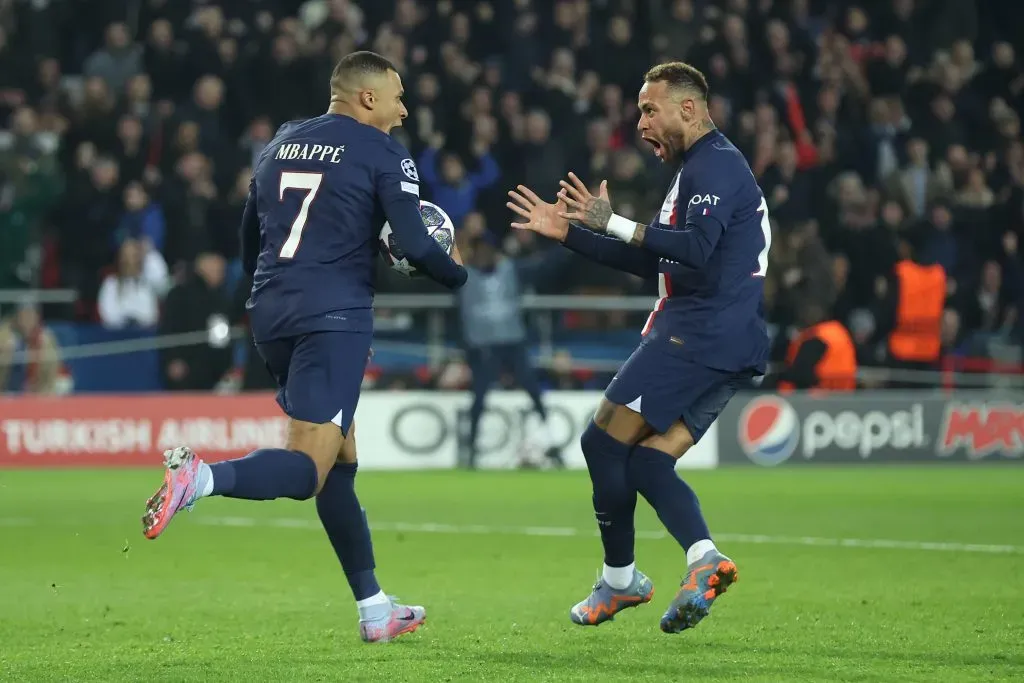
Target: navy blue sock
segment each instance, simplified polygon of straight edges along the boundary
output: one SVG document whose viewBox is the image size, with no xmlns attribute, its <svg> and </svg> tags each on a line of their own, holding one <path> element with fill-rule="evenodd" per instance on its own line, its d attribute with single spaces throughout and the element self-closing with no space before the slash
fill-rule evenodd
<svg viewBox="0 0 1024 683">
<path fill-rule="evenodd" d="M 667 454 L 660 451 L 642 446 L 635 446 L 632 451 L 628 467 L 630 480 L 639 492 L 651 505 L 668 531 L 685 550 L 699 540 L 712 538 L 702 514 L 697 496 L 689 485 L 678 476 L 675 470 L 676 460 Z"/>
<path fill-rule="evenodd" d="M 270 500 L 280 498 L 290 498 L 298 500 L 306 500 L 315 494 L 317 483 L 317 467 L 312 459 L 303 452 L 283 449 L 259 449 L 242 458 L 209 465 L 213 476 L 213 495 L 252 500 Z"/>
<path fill-rule="evenodd" d="M 623 567 L 633 563 L 635 534 L 634 515 L 637 498 L 636 489 L 629 483 L 627 469 L 630 446 L 619 442 L 591 422 L 581 436 L 581 447 L 586 460 L 593 486 L 593 503 L 605 553 L 604 563 L 611 567 Z"/>
<path fill-rule="evenodd" d="M 371 537 L 365 513 L 357 498 L 354 484 L 358 465 L 354 463 L 336 463 L 328 474 L 323 487 L 315 500 L 319 517 L 344 571 L 356 601 L 363 600 L 379 593 L 381 589 L 374 575 L 375 564 Z"/>
</svg>

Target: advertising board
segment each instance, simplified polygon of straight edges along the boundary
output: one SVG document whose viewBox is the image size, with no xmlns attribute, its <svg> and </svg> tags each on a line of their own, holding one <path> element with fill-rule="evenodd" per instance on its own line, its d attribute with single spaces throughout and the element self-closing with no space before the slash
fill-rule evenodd
<svg viewBox="0 0 1024 683">
<path fill-rule="evenodd" d="M 158 466 L 163 449 L 188 444 L 209 462 L 241 456 L 260 447 L 278 447 L 285 443 L 286 420 L 269 392 L 226 396 L 168 394 L 71 396 L 55 398 L 20 397 L 0 399 L 0 466 Z M 466 434 L 471 396 L 461 392 L 370 392 L 363 393 L 356 413 L 357 441 L 361 467 L 369 469 L 422 469 L 455 467 L 460 458 L 460 435 Z M 578 441 L 601 397 L 601 392 L 550 392 L 544 396 L 549 415 L 546 439 L 525 393 L 496 391 L 489 394 L 480 432 L 479 466 L 487 468 L 513 467 L 527 453 L 537 459 L 547 440 L 563 449 L 568 467 L 585 468 Z M 681 460 L 680 468 L 707 468 L 718 463 L 715 427 Z"/>
<path fill-rule="evenodd" d="M 953 461 L 1020 460 L 1024 452 L 1024 396 L 998 397 L 986 392 L 960 392 L 950 395 L 933 392 L 864 391 L 845 395 L 808 395 L 742 394 L 735 397 L 719 420 L 719 456 L 721 462 L 751 462 L 765 466 L 825 462 L 907 462 L 936 463 Z"/>
</svg>

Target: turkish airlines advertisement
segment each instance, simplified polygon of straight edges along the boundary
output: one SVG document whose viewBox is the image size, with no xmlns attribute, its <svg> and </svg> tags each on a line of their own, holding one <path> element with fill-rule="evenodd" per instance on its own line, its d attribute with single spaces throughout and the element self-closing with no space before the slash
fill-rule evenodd
<svg viewBox="0 0 1024 683">
<path fill-rule="evenodd" d="M 0 399 L 0 467 L 131 466 L 159 466 L 163 450 L 188 444 L 205 460 L 212 462 L 241 456 L 258 448 L 284 446 L 287 421 L 270 393 L 230 395 L 161 394 L 125 396 L 98 395 L 39 398 L 24 396 Z M 402 392 L 381 391 L 363 393 L 356 414 L 357 448 L 362 469 L 410 469 L 451 468 L 463 461 L 471 395 L 459 392 Z M 484 468 L 513 468 L 524 462 L 544 462 L 544 452 L 550 445 L 561 449 L 568 468 L 586 468 L 578 440 L 601 399 L 601 392 L 549 392 L 544 396 L 549 419 L 542 424 L 524 393 L 496 391 L 489 394 L 479 434 L 478 465 Z M 704 438 L 680 460 L 680 468 L 712 468 L 718 463 L 717 431 L 714 425 Z"/>
</svg>

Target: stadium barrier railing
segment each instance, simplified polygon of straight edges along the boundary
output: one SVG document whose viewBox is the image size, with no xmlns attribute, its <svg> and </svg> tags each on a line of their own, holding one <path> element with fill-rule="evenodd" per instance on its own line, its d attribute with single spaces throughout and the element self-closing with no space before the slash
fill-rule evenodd
<svg viewBox="0 0 1024 683">
<path fill-rule="evenodd" d="M 861 367 L 858 372 L 858 380 L 867 387 L 897 383 L 914 387 L 943 389 L 996 387 L 1024 389 L 1024 366 L 1016 362 L 973 357 L 951 357 L 945 359 L 941 370 L 918 370 L 884 367 Z M 457 342 L 449 338 L 446 318 L 457 306 L 455 296 L 448 294 L 380 294 L 375 299 L 375 309 L 388 313 L 413 312 L 426 314 L 426 338 L 423 342 L 387 339 L 387 325 L 381 325 L 383 333 L 374 342 L 375 352 L 413 358 L 435 369 L 446 361 L 461 358 L 464 353 Z M 651 297 L 619 297 L 564 295 L 529 295 L 522 296 L 522 307 L 529 316 L 538 337 L 534 362 L 537 367 L 550 368 L 557 366 L 556 315 L 569 311 L 582 312 L 648 312 L 652 306 Z M 159 351 L 163 349 L 209 343 L 209 330 L 168 335 L 136 335 L 131 338 L 62 346 L 61 355 L 65 361 Z M 605 372 L 615 372 L 633 348 L 633 340 L 626 344 L 610 344 L 589 357 L 585 353 L 571 357 L 571 368 Z M 67 304 L 77 300 L 75 289 L 49 290 L 0 290 L 0 305 L 25 302 Z M 235 327 L 230 330 L 231 339 L 236 341 L 246 339 L 245 327 Z M 22 352 L 14 356 L 14 363 L 30 362 L 30 353 Z"/>
</svg>

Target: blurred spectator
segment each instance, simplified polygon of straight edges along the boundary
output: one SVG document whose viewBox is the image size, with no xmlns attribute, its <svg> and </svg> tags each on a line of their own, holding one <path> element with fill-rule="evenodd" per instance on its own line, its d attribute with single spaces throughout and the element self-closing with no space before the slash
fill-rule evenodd
<svg viewBox="0 0 1024 683">
<path fill-rule="evenodd" d="M 813 308 L 821 313 L 815 323 L 826 317 L 826 312 L 831 310 L 836 297 L 836 282 L 831 261 L 818 234 L 817 226 L 813 221 L 809 221 L 779 236 L 782 248 L 779 258 L 775 261 L 772 279 L 777 282 L 778 291 L 776 305 L 783 311 L 787 321 L 795 321 L 803 318 L 804 312 Z"/>
<path fill-rule="evenodd" d="M 952 181 L 947 168 L 944 172 L 931 170 L 928 145 L 924 139 L 915 136 L 906 143 L 907 163 L 884 179 L 888 194 L 901 203 L 907 213 L 915 219 L 923 217 L 928 206 L 938 199 L 946 197 L 952 192 Z"/>
<path fill-rule="evenodd" d="M 939 203 L 933 206 L 929 213 L 930 219 L 921 223 L 919 229 L 921 242 L 922 262 L 940 264 L 947 273 L 954 275 L 958 273 L 961 260 L 968 261 L 965 257 L 966 245 L 961 245 L 954 231 L 953 214 L 946 205 Z"/>
<path fill-rule="evenodd" d="M 114 234 L 119 224 L 123 206 L 119 189 L 120 170 L 116 162 L 108 157 L 89 158 L 95 152 L 87 146 L 78 150 L 86 172 L 73 178 L 65 202 L 59 235 L 62 271 L 66 283 L 77 290 L 85 301 L 95 301 L 100 279 L 100 270 L 111 262 L 114 251 Z"/>
<path fill-rule="evenodd" d="M 36 250 L 41 234 L 43 220 L 63 190 L 63 184 L 51 137 L 38 131 L 36 113 L 28 107 L 21 107 L 14 114 L 11 134 L 0 134 L 0 289 L 31 287 L 34 283 L 38 257 Z"/>
<path fill-rule="evenodd" d="M 113 23 L 107 29 L 105 35 L 105 46 L 91 55 L 86 61 L 83 67 L 84 76 L 102 78 L 113 92 L 120 93 L 128 80 L 140 72 L 142 68 L 142 47 L 132 44 L 125 23 Z"/>
<path fill-rule="evenodd" d="M 116 329 L 131 327 L 149 328 L 156 325 L 159 315 L 158 291 L 143 274 L 143 246 L 138 240 L 129 238 L 122 240 L 119 251 L 116 271 L 105 278 L 100 288 L 98 299 L 98 311 L 101 323 L 107 328 Z"/>
<path fill-rule="evenodd" d="M 1010 332 L 1017 320 L 1018 312 L 1015 299 L 1003 280 L 1003 270 L 996 261 L 988 261 L 983 264 L 979 280 L 966 294 L 959 311 L 960 318 L 969 330 L 987 334 L 1005 334 Z"/>
<path fill-rule="evenodd" d="M 124 191 L 124 213 L 115 234 L 115 241 L 120 242 L 126 239 L 136 239 L 147 243 L 148 248 L 160 251 L 164 248 L 166 223 L 162 209 L 159 205 L 151 201 L 148 193 L 141 183 L 136 181 L 128 184 Z"/>
<path fill-rule="evenodd" d="M 807 0 L 497 1 L 470 3 L 416 0 L 269 2 L 0 2 L 0 126 L 0 243 L 0 288 L 62 283 L 79 291 L 78 316 L 92 319 L 101 276 L 124 237 L 142 239 L 178 273 L 207 251 L 233 261 L 248 171 L 282 122 L 321 113 L 326 77 L 337 58 L 356 49 L 378 49 L 401 66 L 411 116 L 395 134 L 418 159 L 433 196 L 463 227 L 482 218 L 509 256 L 530 257 L 546 248 L 526 233 L 508 234 L 503 190 L 521 181 L 549 198 L 568 170 L 592 185 L 607 178 L 616 211 L 642 221 L 654 215 L 674 170 L 660 166 L 636 135 L 636 95 L 643 73 L 655 59 L 684 58 L 707 72 L 714 120 L 748 157 L 766 195 L 775 233 L 768 279 L 769 318 L 783 326 L 796 322 L 795 311 L 808 298 L 831 303 L 833 286 L 841 281 L 830 317 L 879 314 L 876 281 L 890 279 L 900 238 L 917 243 L 923 261 L 939 263 L 970 296 L 984 279 L 982 263 L 997 263 L 1006 302 L 1017 305 L 1019 256 L 1006 253 L 1004 234 L 1024 235 L 1024 78 L 1019 61 L 1022 8 L 1007 0 L 835 3 Z M 634 278 L 573 258 L 548 285 L 526 279 L 523 286 L 614 295 L 644 291 Z M 556 333 L 626 324 L 625 313 L 563 315 Z M 983 317 L 963 309 L 957 336 L 968 339 Z M 789 243 L 812 220 L 819 226 L 812 243 Z M 416 286 L 384 276 L 381 289 Z M 855 338 L 872 325 L 851 328 Z"/>
<path fill-rule="evenodd" d="M 494 159 L 488 151 L 489 145 L 481 139 L 473 142 L 473 153 L 479 168 L 468 174 L 462 160 L 454 153 L 447 153 L 442 156 L 439 170 L 438 151 L 444 144 L 444 136 L 437 132 L 421 156 L 419 163 L 419 171 L 430 192 L 434 202 L 446 211 L 455 225 L 460 226 L 465 216 L 476 208 L 478 194 L 495 183 L 499 177 L 500 172 Z"/>
<path fill-rule="evenodd" d="M 195 259 L 193 271 L 184 282 L 172 288 L 166 299 L 160 333 L 166 335 L 194 333 L 202 338 L 181 346 L 163 350 L 161 363 L 166 388 L 178 391 L 210 391 L 217 385 L 232 366 L 231 330 L 229 321 L 233 318 L 231 300 L 224 290 L 226 265 L 222 256 L 210 253 L 201 253 Z"/>
<path fill-rule="evenodd" d="M 65 379 L 62 375 L 62 367 L 56 338 L 42 321 L 37 307 L 31 304 L 22 304 L 13 316 L 0 321 L 0 392 L 16 392 L 34 394 L 47 394 L 64 393 L 67 389 Z M 15 356 L 24 356 L 17 362 Z"/>
</svg>

